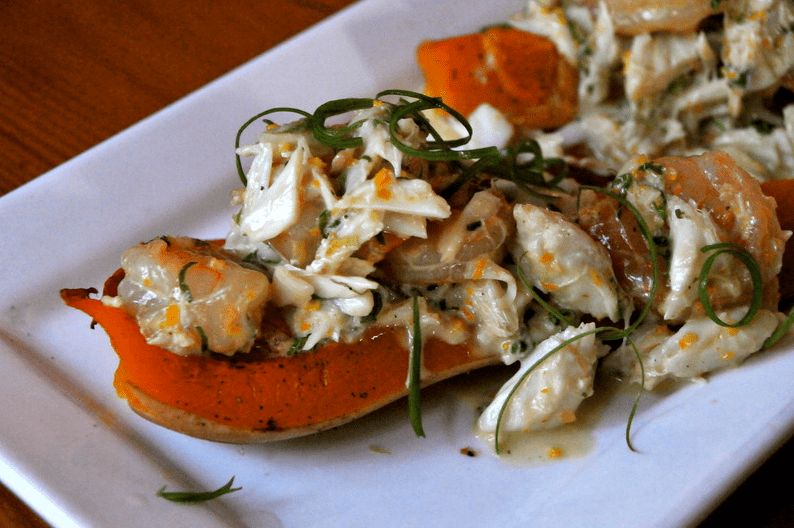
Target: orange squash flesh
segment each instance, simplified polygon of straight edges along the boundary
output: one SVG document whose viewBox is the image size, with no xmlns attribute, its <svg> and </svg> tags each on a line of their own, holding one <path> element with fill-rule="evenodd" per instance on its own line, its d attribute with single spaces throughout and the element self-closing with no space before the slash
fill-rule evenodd
<svg viewBox="0 0 794 528">
<path fill-rule="evenodd" d="M 445 102 L 465 116 L 470 115 L 481 103 L 487 103 L 501 111 L 509 121 L 518 126 L 530 129 L 546 129 L 559 127 L 572 120 L 578 111 L 578 69 L 557 52 L 556 45 L 547 38 L 514 28 L 504 27 L 491 27 L 482 32 L 435 41 L 425 41 L 417 48 L 417 60 L 425 79 L 426 95 L 442 97 Z"/>
<path fill-rule="evenodd" d="M 95 289 L 63 289 L 61 295 L 66 304 L 84 312 L 105 329 L 120 360 L 114 382 L 118 395 L 126 399 L 131 407 L 142 415 L 150 417 L 157 412 L 135 395 L 142 393 L 162 404 L 228 427 L 250 431 L 273 432 L 273 440 L 288 437 L 293 429 L 304 434 L 339 424 L 378 408 L 406 394 L 409 355 L 404 343 L 405 329 L 382 327 L 369 330 L 359 342 L 352 344 L 331 344 L 289 357 L 275 357 L 260 349 L 229 358 L 221 355 L 183 357 L 146 343 L 134 318 L 119 308 L 108 306 L 89 296 Z M 475 355 L 468 346 L 453 346 L 430 338 L 423 349 L 424 385 L 470 369 L 494 363 L 494 359 Z M 273 309 L 266 319 L 278 316 Z M 118 274 L 108 281 L 119 280 Z M 270 439 L 265 433 L 262 441 Z"/>
</svg>

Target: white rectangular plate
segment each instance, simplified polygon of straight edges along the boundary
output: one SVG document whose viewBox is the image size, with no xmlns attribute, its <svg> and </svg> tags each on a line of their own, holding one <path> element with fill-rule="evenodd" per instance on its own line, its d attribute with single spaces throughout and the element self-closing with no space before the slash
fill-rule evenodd
<svg viewBox="0 0 794 528">
<path fill-rule="evenodd" d="M 217 237 L 225 235 L 232 211 L 227 206 L 229 191 L 238 184 L 233 163 L 233 139 L 239 125 L 256 112 L 274 106 L 292 106 L 310 110 L 330 98 L 372 96 L 382 88 L 418 88 L 421 82 L 414 55 L 418 42 L 473 31 L 523 9 L 521 0 L 497 0 L 463 6 L 455 0 L 372 0 L 359 3 L 0 200 L 0 401 L 0 478 L 56 527 L 264 527 L 545 526 L 683 526 L 697 522 L 790 435 L 794 420 L 794 355 L 783 347 L 758 355 L 740 369 L 714 376 L 708 384 L 684 387 L 664 397 L 644 398 L 632 430 L 637 453 L 628 450 L 623 433 L 633 395 L 616 395 L 600 413 L 590 435 L 592 447 L 586 457 L 530 467 L 511 466 L 491 456 L 473 435 L 475 412 L 454 382 L 428 391 L 424 401 L 426 439 L 414 437 L 402 401 L 355 424 L 312 437 L 270 445 L 232 446 L 199 441 L 157 427 L 134 415 L 114 393 L 112 381 L 117 360 L 102 330 L 90 330 L 87 316 L 60 303 L 60 288 L 98 286 L 118 265 L 120 253 L 130 245 L 163 234 Z M 243 489 L 206 505 L 185 507 L 155 497 L 158 488 L 215 490 L 233 476 Z M 463 456 L 460 449 L 472 447 L 480 456 Z"/>
</svg>

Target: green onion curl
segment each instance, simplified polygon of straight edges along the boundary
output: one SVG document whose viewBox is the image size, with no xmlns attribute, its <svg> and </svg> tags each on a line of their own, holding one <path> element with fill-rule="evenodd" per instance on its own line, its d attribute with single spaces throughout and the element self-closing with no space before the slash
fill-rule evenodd
<svg viewBox="0 0 794 528">
<path fill-rule="evenodd" d="M 632 452 L 636 452 L 636 451 L 631 440 L 631 428 L 643 394 L 645 389 L 645 370 L 642 358 L 633 340 L 627 335 L 624 340 L 629 343 L 637 359 L 640 370 L 640 387 L 637 393 L 627 420 L 625 435 L 625 439 L 628 447 Z"/>
<path fill-rule="evenodd" d="M 709 318 L 720 326 L 734 328 L 750 324 L 760 308 L 763 298 L 763 281 L 759 265 L 747 249 L 736 244 L 728 243 L 719 243 L 706 246 L 700 249 L 704 253 L 713 252 L 705 261 L 701 269 L 698 282 L 698 290 L 699 298 Z M 723 321 L 715 312 L 708 295 L 708 282 L 709 274 L 715 259 L 723 253 L 730 254 L 738 258 L 747 268 L 750 274 L 753 286 L 753 294 L 748 310 L 742 319 L 733 324 Z"/>
<path fill-rule="evenodd" d="M 349 98 L 329 101 L 319 106 L 310 118 L 312 133 L 315 139 L 326 146 L 338 149 L 354 148 L 363 144 L 362 137 L 346 137 L 362 125 L 364 121 L 358 121 L 339 128 L 327 128 L 325 124 L 326 120 L 336 115 L 340 115 L 352 111 L 370 108 L 376 103 L 373 99 L 365 98 Z"/>
<path fill-rule="evenodd" d="M 389 120 L 389 131 L 392 144 L 399 150 L 411 156 L 430 161 L 457 161 L 477 159 L 497 153 L 498 149 L 494 146 L 467 150 L 451 150 L 467 143 L 471 140 L 473 130 L 467 119 L 460 113 L 444 103 L 441 98 L 427 96 L 420 93 L 402 90 L 385 90 L 376 96 L 380 98 L 389 95 L 405 96 L 415 98 L 417 101 L 409 102 L 402 100 L 400 104 L 396 104 Z M 397 134 L 398 125 L 400 120 L 407 117 L 417 118 L 424 111 L 430 109 L 440 109 L 446 112 L 463 125 L 467 133 L 464 137 L 454 140 L 441 140 L 437 133 L 431 134 L 435 139 L 427 142 L 427 149 L 418 149 L 407 145 L 398 139 Z"/>
</svg>

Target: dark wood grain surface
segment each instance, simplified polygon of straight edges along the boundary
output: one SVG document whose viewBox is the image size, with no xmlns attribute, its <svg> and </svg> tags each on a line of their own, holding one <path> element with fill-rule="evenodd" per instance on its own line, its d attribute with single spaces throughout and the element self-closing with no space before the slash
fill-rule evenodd
<svg viewBox="0 0 794 528">
<path fill-rule="evenodd" d="M 209 0 L 179 1 L 127 0 L 121 3 L 98 0 L 1 0 L 0 5 L 0 196 L 9 192 L 129 126 L 350 4 L 352 0 L 273 0 L 213 2 Z M 702 524 L 702 528 L 713 528 L 738 524 L 765 528 L 794 526 L 794 499 L 787 484 L 794 466 L 794 443 L 789 443 L 761 467 Z M 47 524 L 0 484 L 0 528 L 47 528 Z"/>
</svg>

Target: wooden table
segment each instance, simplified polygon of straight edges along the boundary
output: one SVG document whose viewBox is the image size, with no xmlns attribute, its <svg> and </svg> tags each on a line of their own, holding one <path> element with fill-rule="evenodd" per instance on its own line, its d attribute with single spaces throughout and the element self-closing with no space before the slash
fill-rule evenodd
<svg viewBox="0 0 794 528">
<path fill-rule="evenodd" d="M 1 0 L 0 15 L 0 196 L 10 191 L 89 148 L 351 3 L 353 0 L 226 0 L 218 3 L 207 0 L 180 1 L 128 0 L 121 2 L 94 0 Z M 705 528 L 715 528 L 727 522 L 767 528 L 794 525 L 794 499 L 788 487 L 790 473 L 794 467 L 794 441 L 765 464 L 701 525 Z M 4 528 L 39 528 L 48 526 L 4 487 L 0 486 L 0 525 Z"/>
</svg>

